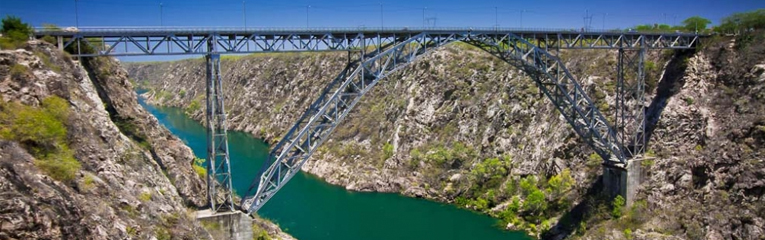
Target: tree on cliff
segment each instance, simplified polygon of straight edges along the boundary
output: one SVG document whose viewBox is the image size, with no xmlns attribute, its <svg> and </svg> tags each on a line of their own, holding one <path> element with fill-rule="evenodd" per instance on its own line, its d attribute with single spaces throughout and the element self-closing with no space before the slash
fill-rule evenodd
<svg viewBox="0 0 765 240">
<path fill-rule="evenodd" d="M 21 47 L 22 45 L 29 37 L 32 34 L 33 30 L 31 26 L 27 24 L 22 22 L 20 18 L 13 16 L 8 15 L 2 21 L 2 27 L 0 27 L 0 32 L 4 36 L 0 40 L 0 48 L 5 49 L 12 49 Z"/>
<path fill-rule="evenodd" d="M 765 9 L 759 9 L 751 11 L 742 13 L 736 13 L 730 16 L 723 18 L 720 25 L 716 29 L 716 31 L 726 33 L 730 33 L 740 31 L 748 31 L 760 29 L 765 29 Z"/>
<path fill-rule="evenodd" d="M 682 23 L 683 24 L 683 28 L 687 31 L 697 32 L 705 30 L 707 27 L 707 25 L 711 24 L 711 20 L 698 16 L 694 16 L 684 20 Z"/>
</svg>

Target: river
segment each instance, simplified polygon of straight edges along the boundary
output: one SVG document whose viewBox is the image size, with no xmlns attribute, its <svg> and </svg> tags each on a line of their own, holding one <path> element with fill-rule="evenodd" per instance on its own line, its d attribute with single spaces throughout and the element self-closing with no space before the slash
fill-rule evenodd
<svg viewBox="0 0 765 240">
<path fill-rule="evenodd" d="M 521 232 L 504 231 L 497 226 L 497 221 L 485 215 L 446 204 L 389 193 L 364 193 L 348 191 L 339 186 L 331 185 L 312 175 L 300 172 L 257 213 L 263 217 L 269 219 L 278 224 L 286 232 L 301 240 L 365 240 L 388 239 L 408 240 L 437 239 L 441 240 L 456 239 L 500 239 L 505 240 L 530 239 Z M 241 193 L 245 192 L 251 181 L 256 175 L 269 150 L 265 142 L 242 132 L 230 131 L 229 136 L 229 144 L 233 186 L 235 192 Z M 150 112 L 167 128 L 186 143 L 198 157 L 204 157 L 206 153 L 206 131 L 202 125 L 183 114 L 182 109 L 150 106 L 140 99 L 140 103 Z"/>
</svg>

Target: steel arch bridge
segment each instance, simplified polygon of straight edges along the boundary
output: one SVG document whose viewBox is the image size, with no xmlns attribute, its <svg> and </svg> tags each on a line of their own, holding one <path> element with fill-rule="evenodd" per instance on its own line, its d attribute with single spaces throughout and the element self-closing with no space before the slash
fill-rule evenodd
<svg viewBox="0 0 765 240">
<path fill-rule="evenodd" d="M 37 29 L 35 37 L 51 36 L 56 38 L 59 49 L 67 49 L 76 57 L 156 55 L 204 55 L 207 63 L 207 107 L 208 145 L 207 168 L 208 202 L 214 211 L 234 210 L 231 187 L 229 155 L 226 133 L 226 119 L 222 94 L 219 54 L 239 53 L 311 51 L 346 51 L 358 55 L 321 93 L 270 152 L 269 156 L 238 207 L 249 213 L 255 213 L 294 176 L 308 159 L 342 121 L 363 96 L 381 80 L 431 51 L 452 42 L 460 41 L 473 45 L 522 70 L 531 77 L 542 92 L 548 97 L 579 136 L 603 159 L 606 167 L 626 169 L 631 159 L 642 157 L 646 149 L 646 130 L 643 63 L 645 52 L 652 49 L 693 49 L 703 36 L 682 33 L 586 32 L 558 30 L 443 28 L 414 29 L 398 28 L 371 29 L 251 29 L 221 28 L 91 28 L 72 31 Z M 617 76 L 616 122 L 610 124 L 556 54 L 562 49 L 607 49 L 618 50 Z M 629 194 L 628 185 L 613 190 L 622 195 Z M 615 181 L 627 181 L 616 177 Z"/>
</svg>

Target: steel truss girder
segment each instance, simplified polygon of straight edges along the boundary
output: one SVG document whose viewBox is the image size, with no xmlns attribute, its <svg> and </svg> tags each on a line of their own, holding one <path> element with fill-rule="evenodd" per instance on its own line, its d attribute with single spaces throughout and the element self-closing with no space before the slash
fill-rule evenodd
<svg viewBox="0 0 765 240">
<path fill-rule="evenodd" d="M 579 136 L 599 155 L 603 158 L 606 163 L 625 163 L 625 157 L 621 145 L 614 130 L 574 77 L 566 68 L 564 63 L 558 58 L 522 38 L 511 34 L 503 35 L 482 34 L 473 36 L 466 41 L 476 46 L 523 70 L 534 80 L 542 91 L 553 103 Z"/>
<path fill-rule="evenodd" d="M 619 142 L 625 147 L 624 152 L 627 158 L 641 155 L 645 152 L 647 145 L 647 140 L 645 137 L 646 124 L 645 107 L 645 72 L 644 65 L 645 48 L 634 50 L 618 49 L 617 72 L 617 87 L 615 108 L 616 120 L 615 126 L 617 130 Z"/>
<path fill-rule="evenodd" d="M 241 208 L 251 213 L 259 209 L 299 171 L 301 167 L 358 102 L 379 80 L 400 69 L 431 49 L 456 40 L 455 35 L 447 36 L 433 36 L 425 33 L 398 39 L 396 44 L 386 49 L 378 49 L 367 58 L 363 56 L 359 62 L 351 63 L 324 91 L 273 149 L 269 155 L 259 178 L 255 178 L 242 202 Z"/>
<path fill-rule="evenodd" d="M 48 35 L 62 37 L 62 49 L 73 44 L 77 46 L 86 45 L 96 50 L 96 53 L 71 53 L 77 57 L 104 56 L 164 55 L 208 54 L 209 45 L 214 45 L 219 49 L 219 53 L 234 53 L 241 54 L 263 52 L 302 51 L 350 51 L 359 50 L 362 45 L 367 46 L 384 45 L 380 42 L 389 43 L 398 36 L 416 36 L 425 30 L 385 30 L 381 31 L 359 30 L 299 30 L 293 31 L 259 30 L 243 31 L 219 29 L 198 30 L 180 29 L 83 29 L 77 32 L 38 30 L 34 33 L 37 38 Z M 693 49 L 699 38 L 704 36 L 692 34 L 670 33 L 579 32 L 563 31 L 475 30 L 474 29 L 427 29 L 427 35 L 445 37 L 452 35 L 465 36 L 466 34 L 511 36 L 522 39 L 543 49 L 553 48 L 558 49 L 605 49 L 634 48 L 663 49 Z"/>
<path fill-rule="evenodd" d="M 232 195 L 232 189 L 226 121 L 226 114 L 224 106 L 224 99 L 220 66 L 220 55 L 214 53 L 216 49 L 210 49 L 213 53 L 205 56 L 207 69 L 206 76 L 206 112 L 207 134 L 207 187 L 208 201 L 213 212 L 234 211 Z"/>
</svg>

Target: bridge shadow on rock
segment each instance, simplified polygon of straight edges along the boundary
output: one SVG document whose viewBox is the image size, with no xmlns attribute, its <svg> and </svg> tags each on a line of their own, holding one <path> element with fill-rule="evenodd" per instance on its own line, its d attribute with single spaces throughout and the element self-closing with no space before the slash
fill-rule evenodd
<svg viewBox="0 0 765 240">
<path fill-rule="evenodd" d="M 558 222 L 547 231 L 541 233 L 541 239 L 566 239 L 578 229 L 583 222 L 587 222 L 588 219 L 595 217 L 597 213 L 602 211 L 601 206 L 610 206 L 609 199 L 603 191 L 602 175 L 596 178 L 585 191 L 581 201 L 574 206 L 571 210 L 562 215 Z"/>
<path fill-rule="evenodd" d="M 651 142 L 651 138 L 660 118 L 670 99 L 679 92 L 685 84 L 684 74 L 687 68 L 687 59 L 695 54 L 695 50 L 676 50 L 673 57 L 668 64 L 656 90 L 656 94 L 651 103 L 645 111 L 646 121 L 646 140 L 649 144 Z"/>
<path fill-rule="evenodd" d="M 604 188 L 602 175 L 590 184 L 586 190 L 581 201 L 577 204 L 569 211 L 562 215 L 558 223 L 545 232 L 541 233 L 541 239 L 565 239 L 577 232 L 587 228 L 587 222 L 595 221 L 597 222 L 607 220 L 608 216 L 601 216 L 605 210 L 606 213 L 610 212 L 612 198 L 609 197 L 602 189 Z M 649 106 L 645 109 L 646 119 L 646 138 L 649 142 L 662 114 L 670 99 L 680 91 L 685 83 L 684 74 L 687 67 L 686 60 L 696 52 L 692 50 L 677 50 L 668 64 L 664 73 L 658 85 L 655 96 Z"/>
</svg>

